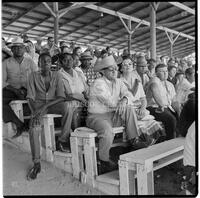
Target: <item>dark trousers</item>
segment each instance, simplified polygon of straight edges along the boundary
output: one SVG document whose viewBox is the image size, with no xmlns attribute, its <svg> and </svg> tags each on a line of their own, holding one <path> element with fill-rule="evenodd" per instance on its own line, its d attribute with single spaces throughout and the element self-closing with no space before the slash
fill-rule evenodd
<svg viewBox="0 0 200 198">
<path fill-rule="evenodd" d="M 6 88 L 3 88 L 3 119 L 4 123 L 11 122 L 15 123 L 17 127 L 21 127 L 23 124 L 23 122 L 17 117 L 15 113 L 10 106 L 9 103 L 14 100 L 20 100 L 24 97 L 21 97 L 17 96 L 14 92 Z"/>
<path fill-rule="evenodd" d="M 164 124 L 166 135 L 166 139 L 168 140 L 174 138 L 176 135 L 176 128 L 178 116 L 169 109 L 167 108 L 164 109 L 164 112 L 158 113 L 156 111 L 157 108 L 151 107 L 147 107 L 147 109 L 151 112 L 149 113 L 155 117 L 155 120 L 160 121 Z"/>
</svg>

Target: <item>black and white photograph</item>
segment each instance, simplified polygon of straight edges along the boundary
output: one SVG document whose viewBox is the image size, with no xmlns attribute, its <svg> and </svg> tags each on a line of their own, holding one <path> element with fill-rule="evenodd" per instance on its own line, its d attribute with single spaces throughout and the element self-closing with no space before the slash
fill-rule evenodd
<svg viewBox="0 0 200 198">
<path fill-rule="evenodd" d="M 197 19 L 198 12 L 197 1 L 149 2 L 108 2 L 104 1 L 92 2 L 44 2 L 30 1 L 16 2 L 2 0 L 1 5 L 1 11 L 2 63 L 1 67 L 2 97 L 2 128 L 1 154 L 2 196 L 87 196 L 125 195 L 132 196 L 153 196 L 196 197 L 198 193 L 198 93 L 198 32 Z"/>
</svg>

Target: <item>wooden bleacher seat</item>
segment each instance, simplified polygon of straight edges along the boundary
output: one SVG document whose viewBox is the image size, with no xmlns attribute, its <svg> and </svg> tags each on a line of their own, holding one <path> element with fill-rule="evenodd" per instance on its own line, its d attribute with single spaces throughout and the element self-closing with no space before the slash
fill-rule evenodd
<svg viewBox="0 0 200 198">
<path fill-rule="evenodd" d="M 97 137 L 97 133 L 93 130 L 89 128 L 85 127 L 82 127 L 75 129 L 73 133 L 71 133 L 70 142 L 71 146 L 72 158 L 73 176 L 78 179 L 81 179 L 81 175 L 85 177 L 87 181 L 85 182 L 93 186 L 94 184 L 95 177 L 98 175 L 97 171 L 97 167 L 96 150 L 97 150 L 95 142 L 95 137 Z M 115 135 L 124 132 L 124 127 L 115 127 L 114 129 L 113 127 L 113 132 Z M 124 144 L 126 144 L 125 141 Z"/>
<path fill-rule="evenodd" d="M 135 189 L 130 189 L 135 187 L 134 183 L 134 173 L 137 178 L 137 195 L 154 195 L 154 188 L 153 171 L 154 171 L 168 165 L 181 159 L 183 159 L 184 141 L 185 138 L 180 137 L 173 139 L 151 146 L 147 148 L 141 149 L 121 155 L 120 154 L 119 167 L 120 189 L 120 195 L 129 195 L 131 191 L 134 195 L 136 193 Z"/>
<path fill-rule="evenodd" d="M 42 154 L 47 161 L 53 162 L 54 158 L 53 156 L 53 152 L 56 150 L 55 141 L 55 135 L 61 132 L 59 131 L 61 130 L 56 130 L 54 124 L 54 119 L 63 116 L 56 114 L 45 114 L 43 117 L 42 124 L 44 132 L 43 135 L 41 133 L 41 145 L 42 149 L 41 150 L 46 153 L 44 153 Z M 25 117 L 23 109 L 23 105 L 28 104 L 27 100 L 14 100 L 16 101 L 11 101 L 10 105 L 13 110 L 19 118 L 20 120 L 24 122 L 25 119 L 30 119 L 30 115 Z M 21 137 L 20 135 L 17 139 L 18 142 L 23 143 L 23 138 L 24 132 Z M 14 127 L 9 127 L 9 131 L 10 130 Z"/>
</svg>

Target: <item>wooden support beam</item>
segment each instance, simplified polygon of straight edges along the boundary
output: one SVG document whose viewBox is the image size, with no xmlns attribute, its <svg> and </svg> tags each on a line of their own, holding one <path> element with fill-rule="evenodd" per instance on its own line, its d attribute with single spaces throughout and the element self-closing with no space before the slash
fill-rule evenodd
<svg viewBox="0 0 200 198">
<path fill-rule="evenodd" d="M 97 3 L 95 2 L 86 3 L 84 2 L 80 2 L 82 3 L 77 3 L 79 4 L 75 3 L 73 4 L 69 7 L 63 9 L 59 11 L 59 18 L 60 18 L 65 15 L 68 11 L 70 11 L 74 9 L 80 8 L 85 6 L 88 5 Z"/>
<path fill-rule="evenodd" d="M 170 33 L 170 35 L 169 39 L 170 37 L 172 42 L 170 42 L 170 58 L 174 57 L 173 56 L 173 46 L 174 42 L 173 37 L 173 33 Z"/>
<path fill-rule="evenodd" d="M 21 14 L 17 16 L 17 17 L 13 19 L 3 26 L 3 28 L 5 28 L 15 22 L 19 19 L 24 16 L 28 13 L 34 9 L 39 5 L 42 3 L 39 2 L 34 3 L 31 7 L 31 8 L 28 9 Z"/>
<path fill-rule="evenodd" d="M 59 25 L 60 29 L 61 28 L 67 25 L 69 25 L 67 24 L 74 20 L 78 20 L 76 19 L 84 17 L 84 15 L 94 12 L 91 10 L 89 13 L 88 10 L 84 12 L 77 16 L 76 16 L 73 18 L 69 20 L 66 20 L 64 23 L 60 24 Z M 64 35 L 67 35 L 73 33 L 79 30 L 79 29 L 83 29 L 81 28 L 88 26 L 84 24 L 84 25 L 80 27 L 73 31 L 69 32 Z M 51 30 L 47 32 L 43 35 L 39 35 L 41 36 L 45 36 L 53 31 L 54 30 Z M 96 20 L 95 20 L 87 24 L 89 25 L 98 21 L 100 19 Z M 57 38 L 59 39 L 62 37 Z M 62 38 L 64 37 L 63 35 Z"/>
<path fill-rule="evenodd" d="M 135 37 L 135 38 L 137 42 L 137 44 L 146 45 L 145 41 L 146 42 L 148 43 L 149 37 L 149 32 L 144 33 L 143 31 L 142 35 L 140 32 L 140 35 Z M 156 36 L 157 42 L 157 44 L 160 45 L 160 43 L 168 45 L 167 43 L 169 42 L 164 42 L 164 38 L 163 36 L 165 35 L 159 34 Z M 124 44 L 125 46 L 126 42 L 127 41 L 120 41 L 122 42 L 118 42 L 117 44 L 112 45 L 112 47 L 116 47 L 118 45 Z M 122 38 L 120 36 L 116 36 L 114 39 L 110 40 L 110 42 L 119 40 L 120 39 Z M 184 29 L 184 25 L 183 27 L 180 27 Z M 193 28 L 192 26 L 191 31 Z M 181 38 L 185 39 L 182 37 L 181 37 Z M 142 41 L 143 43 L 143 44 L 141 43 Z M 159 41 L 162 40 L 161 42 Z M 102 44 L 104 44 L 103 42 Z"/>
<path fill-rule="evenodd" d="M 115 16 L 121 15 L 120 16 L 125 19 L 129 19 L 131 17 L 131 20 L 137 22 L 138 24 L 141 20 L 138 18 L 132 16 L 129 16 L 125 14 L 118 12 L 108 9 L 98 6 L 94 5 L 86 5 L 88 6 L 84 6 L 84 7 L 95 10 L 99 12 L 101 12 L 105 13 Z M 166 30 L 169 32 L 171 32 L 175 34 L 177 34 L 180 32 L 178 32 L 175 30 L 170 29 L 162 26 L 157 26 L 156 28 L 163 31 Z M 181 35 L 180 36 L 188 38 L 192 40 L 196 40 L 194 39 L 196 38 L 189 35 L 182 33 L 179 34 Z M 150 22 L 149 22 L 145 20 L 143 20 L 142 24 L 147 25 L 145 26 L 150 26 Z"/>
<path fill-rule="evenodd" d="M 56 14 L 54 12 L 46 2 L 42 2 L 42 3 L 49 11 L 53 16 L 55 18 L 56 18 Z"/>
<path fill-rule="evenodd" d="M 58 6 L 58 2 L 54 2 L 53 5 L 53 10 L 55 14 L 54 23 L 54 41 L 55 45 L 58 45 L 58 41 L 59 27 L 59 15 Z"/>
<path fill-rule="evenodd" d="M 139 41 L 139 42 L 144 40 L 144 35 L 146 35 L 146 38 L 149 39 L 149 31 L 150 27 L 149 26 L 143 27 L 145 26 L 141 27 L 141 28 L 146 31 L 141 34 L 139 35 L 141 36 L 137 36 L 137 42 L 140 37 L 141 39 Z M 157 11 L 157 16 L 161 16 L 164 15 L 169 8 L 165 9 L 160 10 L 162 11 Z M 105 34 L 105 36 L 100 37 L 102 38 L 106 38 L 104 37 L 109 36 L 113 33 L 121 32 L 121 28 L 120 30 L 113 31 L 107 34 Z M 162 24 L 162 22 L 166 22 L 166 21 L 164 18 L 163 20 L 159 20 L 157 24 L 158 27 L 158 23 Z M 114 39 L 110 40 L 110 42 L 117 40 L 120 37 L 115 37 Z M 178 15 L 173 15 L 175 16 L 170 17 L 170 19 L 173 18 L 175 20 L 177 16 Z M 193 20 L 195 20 L 194 17 L 193 15 Z M 144 20 L 148 18 L 147 17 L 145 18 L 144 19 Z M 140 29 L 139 27 L 138 29 Z M 103 44 L 105 44 L 104 42 Z M 149 16 L 148 17 L 149 19 Z M 184 30 L 184 27 L 183 28 Z M 97 39 L 98 41 L 98 38 Z"/>
<path fill-rule="evenodd" d="M 150 42 L 151 52 L 150 50 L 151 58 L 154 58 L 152 59 L 156 60 L 156 5 L 153 1 L 153 3 L 150 3 L 150 23 L 151 21 L 150 25 L 151 23 L 150 28 Z"/>
<path fill-rule="evenodd" d="M 129 30 L 128 41 L 128 53 L 131 54 L 131 36 L 132 38 L 131 29 L 131 19 L 129 19 L 128 22 L 128 27 L 130 31 Z"/>
<path fill-rule="evenodd" d="M 195 10 L 194 10 L 191 8 L 187 6 L 182 3 L 176 2 L 167 2 L 183 10 L 187 11 L 187 12 L 192 14 L 195 15 Z"/>
<path fill-rule="evenodd" d="M 66 38 L 65 37 L 70 35 L 75 32 L 79 31 L 80 29 L 84 28 L 89 25 L 93 25 L 91 24 L 95 23 L 99 21 L 99 17 L 98 19 L 93 21 L 93 22 L 88 23 L 88 25 L 84 25 L 80 27 L 79 27 L 70 33 L 69 33 L 62 35 L 62 38 Z M 97 28 L 93 31 L 88 34 L 88 33 L 84 35 L 84 36 L 79 39 L 81 39 L 96 32 L 97 31 L 99 31 L 104 28 L 114 23 L 113 20 L 111 24 L 110 22 L 105 25 L 103 26 L 105 27 L 99 28 L 99 27 Z M 130 6 L 130 4 L 122 7 L 120 7 L 120 9 L 118 11 L 125 8 Z M 110 17 L 108 16 L 110 15 L 104 17 L 105 21 L 106 19 L 106 18 Z M 118 19 L 116 20 L 115 21 L 115 22 L 119 20 Z M 95 38 L 94 41 L 96 40 Z"/>
</svg>

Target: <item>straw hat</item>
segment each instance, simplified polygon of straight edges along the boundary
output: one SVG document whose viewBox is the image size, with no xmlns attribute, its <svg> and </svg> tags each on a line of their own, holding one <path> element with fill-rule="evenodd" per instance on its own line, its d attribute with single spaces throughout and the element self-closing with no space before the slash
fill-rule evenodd
<svg viewBox="0 0 200 198">
<path fill-rule="evenodd" d="M 92 60 L 93 58 L 91 55 L 90 51 L 85 51 L 87 52 L 83 52 L 81 55 L 80 60 Z"/>
<path fill-rule="evenodd" d="M 17 46 L 25 46 L 26 45 L 23 41 L 23 39 L 19 37 L 17 37 L 13 39 L 11 44 L 9 45 L 10 47 Z"/>
<path fill-rule="evenodd" d="M 145 57 L 144 56 L 140 56 L 138 57 L 137 58 L 137 62 L 136 60 L 137 65 L 147 65 L 147 62 Z"/>
<path fill-rule="evenodd" d="M 113 66 L 117 67 L 117 64 L 115 60 L 112 55 L 108 56 L 107 56 L 102 59 L 98 59 L 95 64 L 94 67 L 94 71 L 99 71 L 103 69 L 107 68 L 111 66 Z"/>
</svg>

